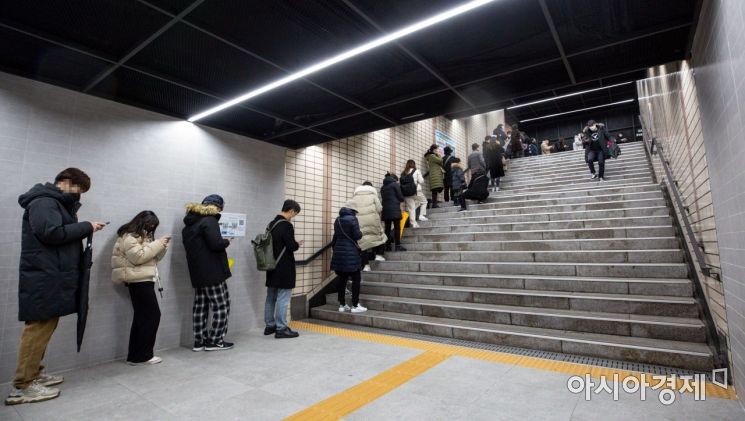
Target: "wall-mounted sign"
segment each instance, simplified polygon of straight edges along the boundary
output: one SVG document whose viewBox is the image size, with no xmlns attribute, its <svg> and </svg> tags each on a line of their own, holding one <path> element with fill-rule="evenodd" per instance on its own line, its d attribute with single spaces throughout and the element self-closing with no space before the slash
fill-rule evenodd
<svg viewBox="0 0 745 421">
<path fill-rule="evenodd" d="M 246 214 L 232 213 L 221 213 L 221 217 L 219 222 L 221 234 L 224 237 L 245 237 L 246 233 L 246 222 L 247 218 Z"/>
</svg>

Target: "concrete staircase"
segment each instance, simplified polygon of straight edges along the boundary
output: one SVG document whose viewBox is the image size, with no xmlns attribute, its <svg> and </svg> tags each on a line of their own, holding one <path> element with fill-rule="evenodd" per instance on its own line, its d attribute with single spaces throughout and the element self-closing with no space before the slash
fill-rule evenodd
<svg viewBox="0 0 745 421">
<path fill-rule="evenodd" d="M 403 240 L 408 252 L 387 253 L 385 262 L 373 262 L 373 271 L 363 274 L 361 303 L 370 309 L 364 314 L 338 313 L 335 295 L 330 295 L 326 305 L 312 309 L 311 317 L 337 322 L 481 342 L 705 371 L 713 367 L 713 352 L 706 343 L 705 326 L 700 317 L 681 246 L 661 190 L 653 182 L 642 144 L 625 144 L 620 159 L 606 162 L 606 183 L 591 180 L 581 151 L 512 160 L 500 191 L 483 204 L 470 206 L 468 212 L 457 213 L 457 207 L 449 206 L 429 211 L 430 222 L 420 222 L 420 229 L 407 229 Z"/>
</svg>

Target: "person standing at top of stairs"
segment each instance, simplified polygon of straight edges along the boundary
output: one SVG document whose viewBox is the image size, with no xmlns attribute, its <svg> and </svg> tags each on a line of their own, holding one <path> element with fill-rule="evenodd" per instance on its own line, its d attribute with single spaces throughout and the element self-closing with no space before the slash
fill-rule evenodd
<svg viewBox="0 0 745 421">
<path fill-rule="evenodd" d="M 583 131 L 584 136 L 588 139 L 587 154 L 587 162 L 593 179 L 598 179 L 604 183 L 605 159 L 609 154 L 607 143 L 611 137 L 604 125 L 593 120 L 589 120 Z M 594 161 L 598 160 L 599 172 L 596 173 Z"/>
</svg>

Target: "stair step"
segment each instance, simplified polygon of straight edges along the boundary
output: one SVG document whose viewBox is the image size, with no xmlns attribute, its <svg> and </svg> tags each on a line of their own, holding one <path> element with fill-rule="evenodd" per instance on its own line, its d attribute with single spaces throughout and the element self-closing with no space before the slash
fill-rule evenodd
<svg viewBox="0 0 745 421">
<path fill-rule="evenodd" d="M 431 209 L 439 212 L 428 212 L 427 217 L 431 220 L 440 220 L 450 218 L 461 218 L 467 216 L 471 217 L 478 216 L 491 216 L 538 213 L 546 213 L 569 212 L 601 210 L 610 210 L 651 207 L 666 207 L 667 203 L 661 196 L 657 198 L 643 199 L 633 199 L 609 201 L 601 201 L 570 203 L 552 204 L 536 204 L 528 206 L 508 206 L 474 209 L 470 209 L 466 212 L 458 212 L 459 207 L 443 205 L 439 208 Z"/>
<path fill-rule="evenodd" d="M 534 240 L 557 240 L 566 239 L 570 240 L 589 239 L 642 238 L 646 236 L 667 237 L 676 235 L 672 225 L 661 225 L 659 226 L 622 227 L 596 228 L 585 228 L 522 230 L 487 232 L 471 231 L 465 231 L 442 233 L 427 233 L 419 229 L 409 228 L 405 229 L 402 241 L 407 247 L 413 243 L 422 242 L 455 241 L 464 242 Z"/>
<path fill-rule="evenodd" d="M 510 325 L 535 327 L 584 332 L 685 341 L 690 342 L 706 342 L 706 336 L 703 323 L 697 318 L 674 317 L 647 315 L 626 314 L 518 306 L 500 305 L 466 302 L 458 302 L 415 298 L 383 296 L 364 294 L 359 299 L 367 309 L 400 313 Z M 328 303 L 336 303 L 336 294 L 330 294 L 327 298 Z"/>
<path fill-rule="evenodd" d="M 594 196 L 611 194 L 639 192 L 660 191 L 660 186 L 646 180 L 642 182 L 638 182 L 619 184 L 614 184 L 604 183 L 602 188 L 592 188 L 596 185 L 565 186 L 559 189 L 555 189 L 544 191 L 522 192 L 515 192 L 503 191 L 497 192 L 494 196 L 487 199 L 486 204 L 510 200 L 550 199 L 566 197 L 568 194 L 577 195 Z"/>
<path fill-rule="evenodd" d="M 418 241 L 405 244 L 409 252 L 420 251 L 493 251 L 548 251 L 571 250 L 625 250 L 678 249 L 680 244 L 676 237 L 651 237 L 649 238 L 624 238 L 602 239 L 572 239 L 550 240 L 523 240 L 501 241 L 436 241 L 430 242 Z"/>
<path fill-rule="evenodd" d="M 586 183 L 597 183 L 598 181 L 591 178 L 590 172 L 587 169 L 584 173 L 576 173 L 571 176 L 557 177 L 528 176 L 515 179 L 512 178 L 500 181 L 502 187 L 506 190 L 513 190 L 528 187 L 538 187 L 542 186 L 547 188 L 555 186 L 572 185 Z M 625 170 L 620 170 L 616 171 L 607 168 L 604 175 L 607 181 L 614 180 L 625 180 L 651 176 L 651 171 L 648 169 L 631 171 Z"/>
<path fill-rule="evenodd" d="M 573 188 L 579 188 L 601 190 L 619 185 L 624 185 L 632 183 L 652 183 L 651 175 L 645 175 L 629 178 L 623 178 L 615 179 L 609 178 L 602 182 L 596 179 L 587 178 L 583 180 L 574 181 L 567 183 L 562 183 L 547 185 L 540 185 L 540 184 L 525 186 L 518 186 L 514 188 L 507 186 L 504 187 L 504 191 L 514 194 L 519 193 L 528 193 L 544 191 L 552 191 L 560 189 Z"/>
<path fill-rule="evenodd" d="M 447 217 L 434 218 L 428 221 L 420 221 L 421 227 L 436 226 L 441 223 L 450 226 L 462 225 L 487 224 L 495 222 L 516 222 L 562 221 L 613 218 L 624 218 L 642 216 L 667 216 L 671 213 L 666 206 L 653 206 L 649 207 L 636 207 L 594 210 L 579 210 L 547 212 L 543 210 L 535 210 L 530 213 L 511 213 L 492 215 L 477 215 L 467 212 L 459 212 L 455 214 L 445 214 Z"/>
<path fill-rule="evenodd" d="M 401 283 L 379 283 L 367 281 L 362 284 L 362 293 L 369 295 L 414 298 L 447 301 L 548 308 L 584 311 L 600 311 L 610 313 L 619 313 L 685 317 L 698 317 L 698 310 L 695 300 L 691 297 L 660 296 L 644 295 L 593 293 L 554 291 L 546 291 L 519 289 L 433 285 Z"/>
<path fill-rule="evenodd" d="M 713 356 L 708 346 L 700 343 L 578 332 L 522 326 L 507 325 L 432 317 L 371 310 L 360 314 L 338 312 L 335 306 L 329 305 L 312 309 L 312 316 L 321 319 L 385 329 L 402 331 L 486 343 L 605 358 L 707 371 L 713 368 Z"/>
<path fill-rule="evenodd" d="M 693 293 L 692 285 L 690 279 L 662 278 L 625 278 L 536 275 L 474 274 L 395 271 L 372 271 L 363 273 L 364 282 L 417 284 L 471 287 L 478 287 L 575 292 L 645 295 L 692 297 Z"/>
<path fill-rule="evenodd" d="M 547 229 L 569 229 L 580 230 L 590 228 L 606 228 L 619 227 L 672 225 L 672 218 L 669 216 L 632 216 L 634 217 L 612 218 L 578 219 L 543 221 L 517 222 L 508 222 L 486 223 L 476 225 L 428 226 L 406 230 L 405 233 L 412 235 L 411 231 L 415 231 L 419 234 L 452 233 L 461 231 L 465 228 L 472 232 L 521 231 L 525 231 Z"/>
<path fill-rule="evenodd" d="M 374 270 L 385 271 L 432 272 L 482 274 L 538 275 L 549 276 L 553 275 L 566 276 L 615 277 L 686 278 L 688 274 L 688 266 L 683 263 L 580 263 L 550 262 L 493 262 L 485 263 L 481 262 L 427 261 L 390 261 L 380 262 L 370 262 Z"/>
<path fill-rule="evenodd" d="M 566 174 L 569 169 L 575 173 L 589 173 L 589 169 L 583 154 L 582 156 L 560 162 L 555 162 L 548 165 L 512 165 L 514 161 L 509 162 L 505 172 L 507 176 L 516 177 L 527 177 L 534 176 L 538 177 L 559 174 Z M 635 160 L 627 158 L 623 159 L 615 160 L 606 160 L 606 169 L 611 169 L 640 168 L 649 167 L 646 161 Z"/>
<path fill-rule="evenodd" d="M 542 179 L 553 178 L 562 178 L 575 176 L 579 174 L 584 175 L 590 171 L 583 159 L 581 163 L 578 162 L 573 164 L 569 163 L 558 167 L 554 170 L 544 172 L 540 175 Z M 536 178 L 536 170 L 527 168 L 524 170 L 517 170 L 508 168 L 505 177 L 501 177 L 503 181 L 508 180 L 521 180 Z M 622 165 L 615 165 L 607 169 L 617 171 L 651 170 L 647 162 L 631 162 L 627 162 Z"/>
<path fill-rule="evenodd" d="M 388 253 L 387 261 L 423 261 L 484 262 L 580 262 L 589 261 L 597 263 L 658 263 L 684 262 L 684 255 L 681 249 L 650 249 L 648 250 L 550 250 L 528 251 L 412 251 Z"/>
</svg>

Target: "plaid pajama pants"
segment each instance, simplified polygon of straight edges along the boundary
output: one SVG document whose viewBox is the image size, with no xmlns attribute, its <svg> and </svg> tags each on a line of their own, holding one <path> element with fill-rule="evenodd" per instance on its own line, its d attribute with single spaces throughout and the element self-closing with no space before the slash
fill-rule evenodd
<svg viewBox="0 0 745 421">
<path fill-rule="evenodd" d="M 201 288 L 195 288 L 194 304 L 193 309 L 193 329 L 195 342 L 202 343 L 208 342 L 218 344 L 223 342 L 223 339 L 227 332 L 229 311 L 230 311 L 230 299 L 228 289 L 225 281 L 217 285 Z M 211 307 L 212 313 L 212 322 L 211 329 L 207 330 L 209 311 Z"/>
</svg>

